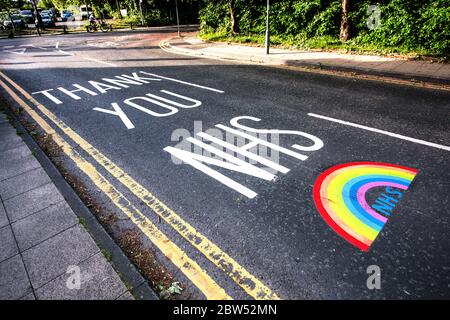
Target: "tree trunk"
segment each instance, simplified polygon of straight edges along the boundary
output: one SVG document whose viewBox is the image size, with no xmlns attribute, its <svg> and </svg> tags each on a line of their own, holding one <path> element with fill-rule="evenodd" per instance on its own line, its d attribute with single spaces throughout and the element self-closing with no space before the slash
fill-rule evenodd
<svg viewBox="0 0 450 320">
<path fill-rule="evenodd" d="M 228 5 L 229 9 L 231 22 L 232 32 L 233 34 L 237 34 L 240 32 L 239 27 L 238 21 L 234 10 L 232 1 L 228 1 Z"/>
<path fill-rule="evenodd" d="M 340 36 L 340 40 L 345 41 L 349 39 L 349 29 L 350 29 L 348 20 L 348 16 L 349 4 L 350 0 L 342 0 L 342 14 L 341 19 Z"/>
</svg>

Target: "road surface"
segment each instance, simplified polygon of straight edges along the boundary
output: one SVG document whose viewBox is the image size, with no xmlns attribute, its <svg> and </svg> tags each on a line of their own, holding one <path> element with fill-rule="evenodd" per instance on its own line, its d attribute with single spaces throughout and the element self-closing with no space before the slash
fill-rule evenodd
<svg viewBox="0 0 450 320">
<path fill-rule="evenodd" d="M 183 56 L 161 50 L 158 42 L 176 34 L 172 28 L 153 31 L 141 31 L 35 37 L 7 40 L 0 42 L 2 83 L 1 93 L 13 108 L 24 102 L 23 108 L 37 126 L 55 130 L 61 146 L 73 146 L 64 153 L 71 173 L 86 183 L 92 196 L 124 216 L 121 228 L 136 226 L 155 249 L 161 260 L 187 288 L 192 298 L 273 299 L 371 299 L 450 298 L 450 182 L 450 92 L 283 69 Z"/>
</svg>

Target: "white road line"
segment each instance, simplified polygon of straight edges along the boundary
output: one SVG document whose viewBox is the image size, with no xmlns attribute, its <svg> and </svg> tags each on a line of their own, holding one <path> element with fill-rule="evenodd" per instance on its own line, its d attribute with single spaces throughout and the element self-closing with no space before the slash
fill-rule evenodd
<svg viewBox="0 0 450 320">
<path fill-rule="evenodd" d="M 191 86 L 201 88 L 207 90 L 214 91 L 212 92 L 224 93 L 224 91 L 209 87 L 203 86 L 196 84 L 188 82 L 175 79 L 167 77 L 161 76 L 151 73 L 141 71 L 141 73 L 149 75 L 163 79 L 180 83 Z"/>
<path fill-rule="evenodd" d="M 74 54 L 64 51 L 60 49 L 58 50 L 57 51 L 57 52 L 71 56 L 74 56 Z"/>
<path fill-rule="evenodd" d="M 43 50 L 48 50 L 47 48 L 39 46 L 37 46 L 33 44 L 23 44 L 19 46 L 22 47 L 28 47 L 37 48 Z"/>
<path fill-rule="evenodd" d="M 93 58 L 81 57 L 82 58 L 86 60 L 87 60 L 99 63 L 105 64 L 110 66 L 117 67 L 117 65 L 110 63 L 109 62 L 96 59 Z"/>
<path fill-rule="evenodd" d="M 80 56 L 77 57 L 79 57 L 86 60 L 95 62 L 108 65 L 110 66 L 117 67 L 117 65 L 110 63 L 106 61 L 99 60 L 97 59 Z M 75 56 L 74 54 L 64 51 L 60 49 L 59 48 L 59 42 L 57 42 L 55 46 L 57 52 L 71 56 Z"/>
<path fill-rule="evenodd" d="M 339 123 L 341 124 L 358 128 L 386 135 L 396 138 L 432 147 L 440 149 L 447 151 L 450 151 L 450 147 L 414 138 L 398 134 L 387 131 L 361 125 L 350 122 L 337 119 L 313 113 L 308 113 L 308 116 L 310 116 L 333 122 Z"/>
<path fill-rule="evenodd" d="M 23 47 L 19 49 L 15 49 L 3 50 L 3 52 L 11 53 L 15 54 L 22 55 L 25 53 L 26 49 L 27 48 Z"/>
</svg>

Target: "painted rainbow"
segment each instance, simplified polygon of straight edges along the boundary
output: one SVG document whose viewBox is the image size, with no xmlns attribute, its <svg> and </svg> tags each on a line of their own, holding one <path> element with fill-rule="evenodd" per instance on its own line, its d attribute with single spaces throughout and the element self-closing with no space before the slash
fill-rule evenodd
<svg viewBox="0 0 450 320">
<path fill-rule="evenodd" d="M 384 163 L 370 162 L 353 162 L 335 166 L 322 173 L 318 178 L 313 189 L 313 194 L 315 205 L 324 219 L 333 230 L 349 242 L 363 251 L 367 251 L 387 221 L 387 218 L 371 208 L 366 201 L 366 193 L 373 187 L 392 187 L 407 190 L 418 171 L 407 167 Z"/>
</svg>

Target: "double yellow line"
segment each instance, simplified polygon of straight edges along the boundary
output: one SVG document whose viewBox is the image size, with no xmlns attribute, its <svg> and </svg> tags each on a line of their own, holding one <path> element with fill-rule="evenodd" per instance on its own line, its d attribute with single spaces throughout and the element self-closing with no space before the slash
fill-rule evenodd
<svg viewBox="0 0 450 320">
<path fill-rule="evenodd" d="M 29 94 L 1 71 L 0 76 L 21 94 L 54 124 L 114 177 L 131 191 L 137 197 L 215 265 L 224 272 L 248 294 L 255 299 L 280 299 L 277 295 L 216 245 L 173 211 L 104 155 L 80 136 L 44 106 L 38 102 Z M 130 219 L 176 267 L 180 269 L 193 284 L 209 299 L 232 299 L 195 261 L 188 257 L 184 251 L 171 241 L 143 214 L 103 176 L 99 173 L 93 165 L 85 159 L 75 150 L 32 108 L 0 79 L 0 85 L 41 127 L 46 133 L 52 136 L 54 141 L 60 146 L 65 154 L 74 161 L 77 166 L 91 179 L 96 186 L 106 194 L 117 207 L 127 215 Z"/>
</svg>

